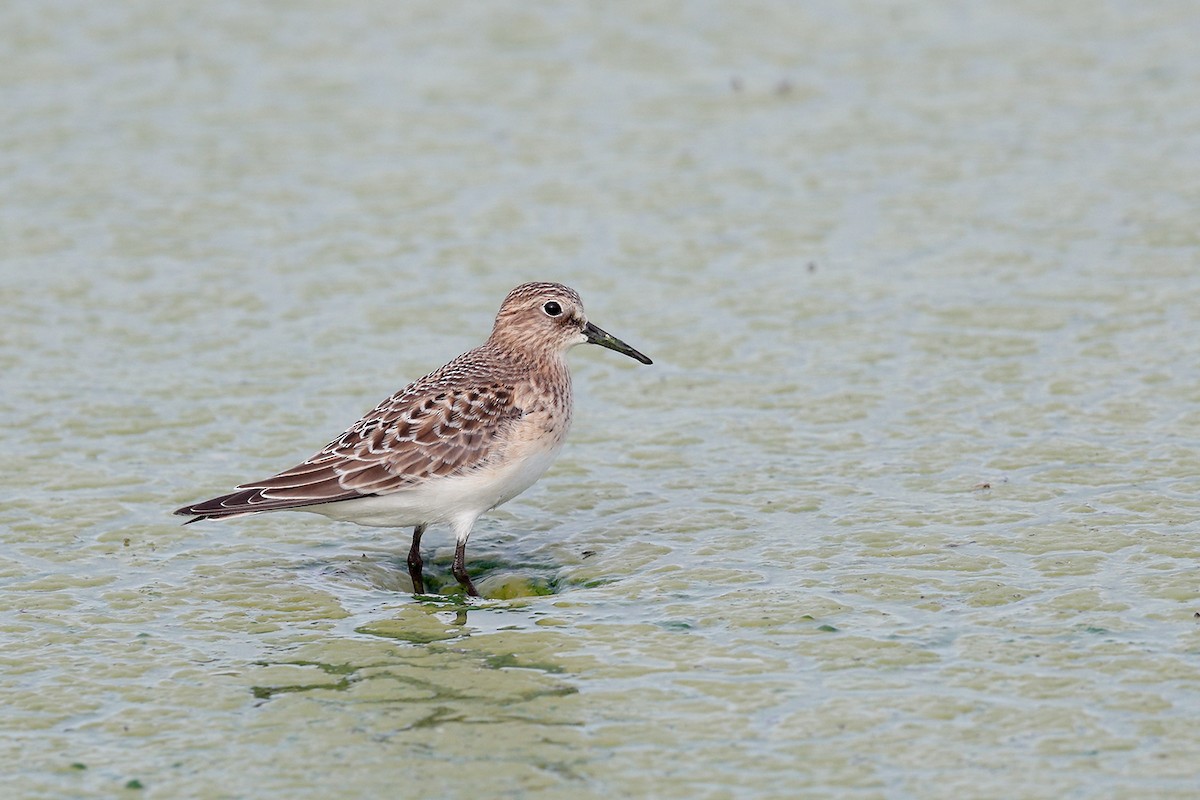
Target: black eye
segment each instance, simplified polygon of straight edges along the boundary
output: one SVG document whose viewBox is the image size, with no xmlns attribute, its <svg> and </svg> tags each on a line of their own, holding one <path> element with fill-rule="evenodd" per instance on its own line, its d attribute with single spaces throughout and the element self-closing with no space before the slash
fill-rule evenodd
<svg viewBox="0 0 1200 800">
<path fill-rule="evenodd" d="M 562 307 L 556 302 L 550 301 L 543 304 L 543 309 L 546 314 L 552 317 L 558 317 L 562 312 Z"/>
</svg>

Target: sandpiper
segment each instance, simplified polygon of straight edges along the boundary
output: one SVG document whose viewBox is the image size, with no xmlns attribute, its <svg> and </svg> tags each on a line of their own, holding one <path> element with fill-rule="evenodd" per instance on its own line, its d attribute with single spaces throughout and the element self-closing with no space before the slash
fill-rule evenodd
<svg viewBox="0 0 1200 800">
<path fill-rule="evenodd" d="M 504 298 L 488 340 L 384 400 L 321 450 L 298 465 L 266 479 L 242 484 L 234 492 L 180 508 L 174 513 L 193 517 L 188 523 L 285 509 L 307 511 L 367 526 L 414 527 L 407 562 L 415 593 L 424 594 L 420 540 L 428 524 L 448 522 L 457 537 L 452 573 L 470 596 L 478 596 L 465 566 L 465 547 L 477 517 L 520 494 L 540 478 L 560 451 L 572 419 L 572 385 L 564 354 L 579 343 L 597 344 L 651 365 L 651 359 L 588 321 L 579 294 L 565 285 L 538 281 L 516 287 Z"/>
</svg>

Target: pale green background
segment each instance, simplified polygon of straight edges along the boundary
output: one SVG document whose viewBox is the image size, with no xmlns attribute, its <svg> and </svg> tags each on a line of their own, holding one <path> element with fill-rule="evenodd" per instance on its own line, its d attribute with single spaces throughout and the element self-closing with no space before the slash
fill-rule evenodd
<svg viewBox="0 0 1200 800">
<path fill-rule="evenodd" d="M 0 423 L 4 426 L 0 542 L 0 749 L 6 797 L 141 797 L 1190 798 L 1200 784 L 1200 22 L 1195 2 L 458 3 L 8 2 L 0 6 Z M 595 321 L 656 359 L 651 368 L 594 347 L 576 351 L 577 426 L 560 462 L 534 490 L 479 523 L 469 554 L 484 593 L 553 588 L 555 594 L 471 605 L 415 602 L 405 590 L 403 535 L 294 514 L 181 527 L 168 511 L 301 460 L 388 393 L 483 339 L 504 292 L 524 279 L 560 279 L 580 290 Z M 450 541 L 444 530 L 427 534 L 433 578 L 447 581 Z"/>
</svg>

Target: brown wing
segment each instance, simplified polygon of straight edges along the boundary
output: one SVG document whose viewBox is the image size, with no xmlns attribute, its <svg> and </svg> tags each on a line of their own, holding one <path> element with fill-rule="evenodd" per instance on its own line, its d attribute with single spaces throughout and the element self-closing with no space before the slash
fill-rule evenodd
<svg viewBox="0 0 1200 800">
<path fill-rule="evenodd" d="M 465 473 L 486 463 L 493 452 L 496 438 L 524 413 L 513 405 L 513 386 L 508 381 L 494 381 L 463 388 L 461 371 L 444 368 L 384 401 L 319 452 L 297 466 L 266 479 L 244 484 L 232 493 L 178 509 L 175 514 L 213 518 L 321 504 L 395 492 L 433 478 Z"/>
</svg>

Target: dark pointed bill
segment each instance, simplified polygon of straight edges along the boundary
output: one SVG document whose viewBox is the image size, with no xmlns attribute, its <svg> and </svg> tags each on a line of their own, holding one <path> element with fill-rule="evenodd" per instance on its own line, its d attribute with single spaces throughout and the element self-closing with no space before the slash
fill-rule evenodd
<svg viewBox="0 0 1200 800">
<path fill-rule="evenodd" d="M 606 332 L 589 321 L 583 330 L 588 342 L 610 349 L 628 356 L 644 364 L 653 364 L 652 360 L 629 345 Z"/>
</svg>

